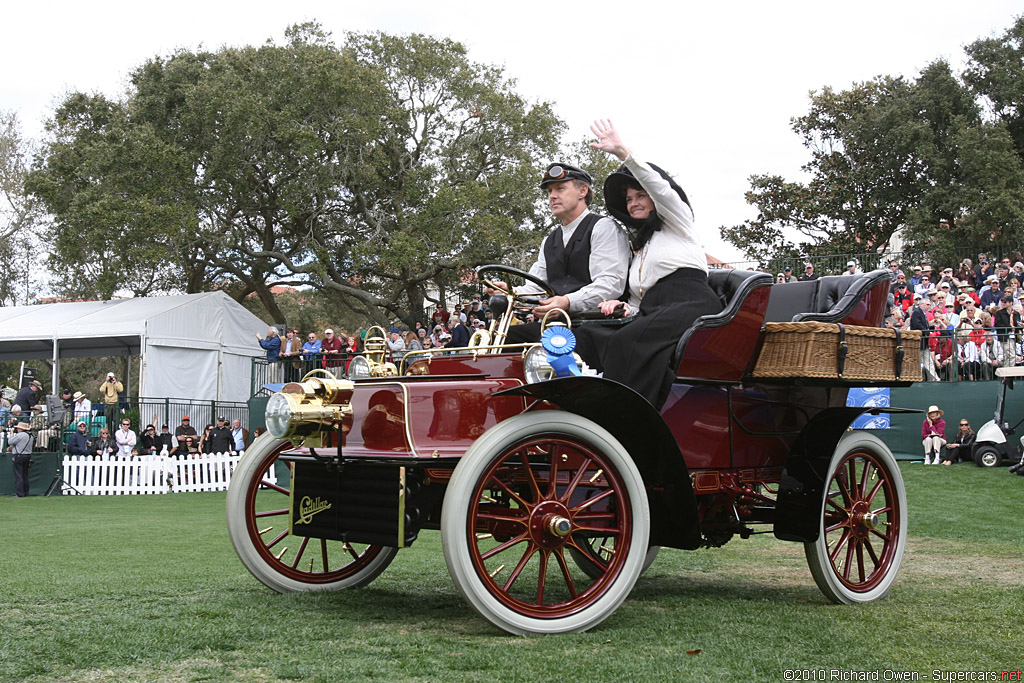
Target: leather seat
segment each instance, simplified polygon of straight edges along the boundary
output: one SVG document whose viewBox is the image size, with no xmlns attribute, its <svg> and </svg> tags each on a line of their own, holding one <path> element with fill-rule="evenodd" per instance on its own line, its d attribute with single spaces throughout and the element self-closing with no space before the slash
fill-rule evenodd
<svg viewBox="0 0 1024 683">
<path fill-rule="evenodd" d="M 855 275 L 825 276 L 813 281 L 778 284 L 773 285 L 765 318 L 765 322 L 824 322 L 876 326 L 882 323 L 877 313 L 884 310 L 884 304 L 880 305 L 875 298 L 887 299 L 891 277 L 889 271 L 883 269 Z"/>
</svg>

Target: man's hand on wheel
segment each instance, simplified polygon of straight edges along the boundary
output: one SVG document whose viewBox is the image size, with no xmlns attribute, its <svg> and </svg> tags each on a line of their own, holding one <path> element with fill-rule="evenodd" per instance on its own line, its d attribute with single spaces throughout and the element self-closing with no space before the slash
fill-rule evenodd
<svg viewBox="0 0 1024 683">
<path fill-rule="evenodd" d="M 568 297 L 563 295 L 557 295 L 553 297 L 542 299 L 539 304 L 533 310 L 534 315 L 543 315 L 552 309 L 559 308 L 568 312 L 570 303 Z"/>
</svg>

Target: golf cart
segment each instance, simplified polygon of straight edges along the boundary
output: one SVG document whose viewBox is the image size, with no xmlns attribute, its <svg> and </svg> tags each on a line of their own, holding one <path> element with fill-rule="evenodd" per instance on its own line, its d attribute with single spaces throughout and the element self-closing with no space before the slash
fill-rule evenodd
<svg viewBox="0 0 1024 683">
<path fill-rule="evenodd" d="M 1024 437 L 1019 441 L 1009 438 L 1015 435 L 1018 427 L 1024 422 L 1024 418 L 1011 426 L 1005 417 L 1007 389 L 1013 390 L 1014 380 L 1024 378 L 1024 366 L 996 368 L 995 373 L 1001 384 L 998 395 L 994 419 L 984 424 L 978 431 L 973 452 L 973 457 L 977 466 L 990 468 L 1000 466 L 1004 457 L 1011 459 L 1015 463 L 1020 462 Z"/>
</svg>

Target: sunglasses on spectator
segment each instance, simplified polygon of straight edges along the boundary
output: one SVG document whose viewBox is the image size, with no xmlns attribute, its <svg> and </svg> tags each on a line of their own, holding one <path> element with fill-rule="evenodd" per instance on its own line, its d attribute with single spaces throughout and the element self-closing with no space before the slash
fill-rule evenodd
<svg viewBox="0 0 1024 683">
<path fill-rule="evenodd" d="M 965 422 L 963 422 L 958 426 L 965 427 L 969 426 L 969 423 Z"/>
</svg>

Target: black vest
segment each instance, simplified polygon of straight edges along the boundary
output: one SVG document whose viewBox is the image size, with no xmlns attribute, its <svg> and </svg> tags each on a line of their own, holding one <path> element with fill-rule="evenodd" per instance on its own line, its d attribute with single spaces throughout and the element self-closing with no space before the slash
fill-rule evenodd
<svg viewBox="0 0 1024 683">
<path fill-rule="evenodd" d="M 566 295 L 592 283 L 589 267 L 592 231 L 594 226 L 602 217 L 589 212 L 583 219 L 574 231 L 568 243 L 563 246 L 562 225 L 555 229 L 549 236 L 544 245 L 547 281 L 558 295 Z"/>
</svg>

